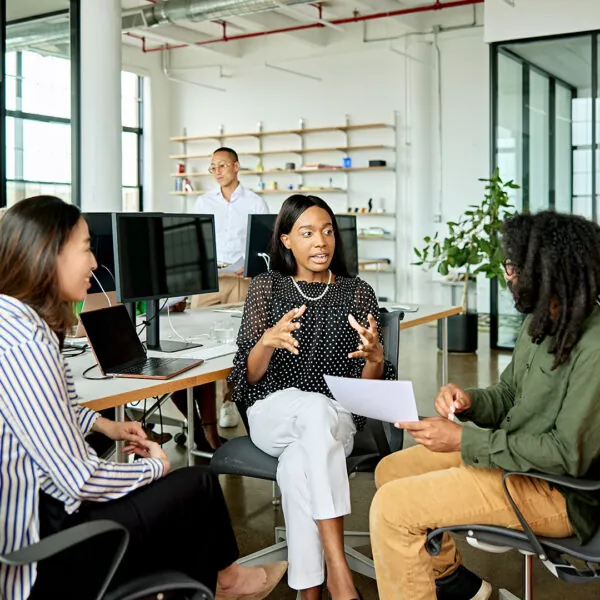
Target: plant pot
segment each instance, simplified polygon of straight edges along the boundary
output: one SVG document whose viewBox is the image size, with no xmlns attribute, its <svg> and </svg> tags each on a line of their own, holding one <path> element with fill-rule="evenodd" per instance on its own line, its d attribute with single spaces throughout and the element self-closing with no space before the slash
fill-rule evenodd
<svg viewBox="0 0 600 600">
<path fill-rule="evenodd" d="M 477 313 L 468 313 L 466 314 L 455 315 L 448 318 L 448 351 L 458 353 L 475 353 L 478 348 L 478 317 Z M 437 325 L 437 344 L 440 351 L 442 348 L 442 337 L 443 331 L 442 322 L 440 319 Z"/>
</svg>

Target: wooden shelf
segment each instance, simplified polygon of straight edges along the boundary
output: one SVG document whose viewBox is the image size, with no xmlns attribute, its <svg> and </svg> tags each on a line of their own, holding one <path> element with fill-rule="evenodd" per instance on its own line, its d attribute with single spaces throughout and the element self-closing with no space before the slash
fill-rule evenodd
<svg viewBox="0 0 600 600">
<path fill-rule="evenodd" d="M 238 156 L 262 156 L 271 155 L 294 154 L 301 155 L 310 153 L 331 152 L 337 151 L 345 153 L 351 151 L 379 150 L 381 149 L 392 150 L 393 146 L 383 145 L 377 145 L 336 146 L 317 148 L 293 149 L 273 150 L 242 152 L 237 152 Z M 212 157 L 212 153 L 208 154 L 192 154 L 188 155 L 182 154 L 169 156 L 170 159 L 184 160 L 189 159 L 203 159 Z"/>
<path fill-rule="evenodd" d="M 395 241 L 395 237 L 390 235 L 388 236 L 360 235 L 360 234 L 356 237 L 360 240 L 364 240 L 391 241 Z"/>
<path fill-rule="evenodd" d="M 284 189 L 270 190 L 272 189 L 258 190 L 256 189 L 250 190 L 259 195 L 266 194 L 289 194 L 298 193 L 302 194 L 331 193 L 347 193 L 347 190 L 339 188 L 321 188 L 319 189 L 316 188 L 312 189 Z M 209 190 L 195 190 L 190 192 L 186 191 L 171 191 L 170 195 L 184 196 L 189 195 L 195 195 L 195 196 L 207 193 Z"/>
<path fill-rule="evenodd" d="M 385 213 L 376 213 L 372 212 L 370 213 L 366 212 L 364 213 L 344 212 L 336 213 L 336 215 L 347 215 L 359 217 L 396 217 L 395 213 L 383 212 Z"/>
<path fill-rule="evenodd" d="M 387 128 L 393 129 L 395 126 L 385 123 L 369 123 L 365 124 L 346 125 L 322 127 L 318 128 L 308 128 L 284 130 L 262 131 L 238 133 L 229 133 L 193 136 L 179 136 L 171 137 L 169 141 L 178 142 L 184 142 L 210 140 L 219 140 L 227 138 L 261 137 L 279 135 L 296 135 L 337 131 L 352 131 L 376 129 Z"/>
<path fill-rule="evenodd" d="M 395 268 L 393 267 L 380 268 L 379 270 L 368 268 L 369 269 L 365 268 L 359 266 L 359 272 L 363 273 L 382 274 L 391 274 L 395 273 Z"/>
<path fill-rule="evenodd" d="M 307 194 L 330 193 L 347 193 L 347 190 L 339 188 L 313 188 L 311 189 L 280 189 L 274 190 L 270 189 L 262 190 L 251 190 L 258 194 L 286 194 L 284 193 L 293 194 L 295 193 L 300 194 Z"/>
<path fill-rule="evenodd" d="M 342 172 L 365 171 L 393 171 L 392 167 L 384 166 L 386 167 L 355 167 L 345 168 L 341 167 L 328 169 L 329 168 L 313 169 L 296 169 L 292 170 L 280 169 L 274 169 L 258 171 L 254 170 L 240 170 L 238 175 L 251 175 L 274 174 L 290 174 L 335 173 Z M 208 173 L 171 173 L 171 177 L 182 177 L 193 178 L 209 176 L 212 174 Z"/>
</svg>

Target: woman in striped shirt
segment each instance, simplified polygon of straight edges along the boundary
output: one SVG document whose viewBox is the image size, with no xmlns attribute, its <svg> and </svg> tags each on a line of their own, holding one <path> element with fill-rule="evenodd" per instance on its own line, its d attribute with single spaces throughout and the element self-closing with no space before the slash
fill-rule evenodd
<svg viewBox="0 0 600 600">
<path fill-rule="evenodd" d="M 34 543 L 49 533 L 91 520 L 110 519 L 123 524 L 131 534 L 128 550 L 113 582 L 164 569 L 179 570 L 213 588 L 218 584 L 218 598 L 262 598 L 269 594 L 285 570 L 285 563 L 250 569 L 234 564 L 239 554 L 222 492 L 215 477 L 201 467 L 182 468 L 168 475 L 169 460 L 158 444 L 148 441 L 138 422 L 115 423 L 78 404 L 70 369 L 61 352 L 66 330 L 73 322 L 72 303 L 84 299 L 96 261 L 90 249 L 88 226 L 77 208 L 53 197 L 41 196 L 22 201 L 7 211 L 0 223 L 0 515 L 0 554 L 4 555 Z M 60 579 L 81 577 L 81 599 L 86 582 L 74 559 L 94 561 L 94 557 L 70 557 L 22 567 L 0 566 L 0 597 L 12 600 L 61 596 Z M 143 457 L 131 465 L 100 460 L 83 438 L 90 431 L 100 432 L 115 440 L 127 440 L 129 451 Z"/>
</svg>

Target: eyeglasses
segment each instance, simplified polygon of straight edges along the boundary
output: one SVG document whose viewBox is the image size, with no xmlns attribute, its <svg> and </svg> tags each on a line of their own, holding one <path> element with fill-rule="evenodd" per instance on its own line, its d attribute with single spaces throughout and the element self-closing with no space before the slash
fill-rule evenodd
<svg viewBox="0 0 600 600">
<path fill-rule="evenodd" d="M 211 164 L 209 167 L 207 172 L 211 173 L 218 172 L 232 165 L 234 163 L 232 162 L 228 163 Z"/>
<path fill-rule="evenodd" d="M 504 270 L 507 277 L 512 277 L 517 274 L 518 270 L 517 266 L 509 259 L 506 259 L 503 263 Z"/>
</svg>

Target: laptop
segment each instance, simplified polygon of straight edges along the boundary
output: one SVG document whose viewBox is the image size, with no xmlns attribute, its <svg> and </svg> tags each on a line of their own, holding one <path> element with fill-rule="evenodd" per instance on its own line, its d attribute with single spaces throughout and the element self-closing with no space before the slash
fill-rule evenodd
<svg viewBox="0 0 600 600">
<path fill-rule="evenodd" d="M 153 379 L 168 379 L 204 363 L 202 359 L 169 358 L 147 357 L 146 351 L 139 338 L 125 306 L 121 304 L 103 309 L 81 313 L 80 317 L 86 332 L 88 340 L 96 359 L 102 374 L 106 376 Z"/>
<path fill-rule="evenodd" d="M 110 291 L 105 294 L 101 292 L 97 293 L 87 294 L 83 302 L 81 312 L 87 312 L 97 310 L 109 306 L 109 299 L 110 301 L 110 305 L 114 305 L 118 304 L 115 291 Z M 86 338 L 86 331 L 79 318 L 78 319 L 77 327 L 72 333 L 68 333 L 66 337 L 72 339 Z M 108 301 L 106 296 L 108 296 Z"/>
</svg>

